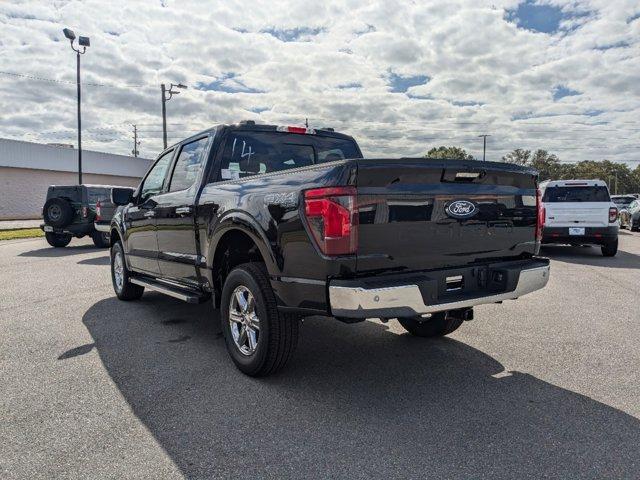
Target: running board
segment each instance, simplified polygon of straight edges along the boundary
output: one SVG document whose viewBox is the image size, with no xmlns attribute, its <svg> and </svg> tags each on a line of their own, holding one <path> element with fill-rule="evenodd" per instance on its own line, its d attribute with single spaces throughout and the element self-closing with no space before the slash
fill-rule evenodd
<svg viewBox="0 0 640 480">
<path fill-rule="evenodd" d="M 149 279 L 145 279 L 137 277 L 130 277 L 129 280 L 132 283 L 163 294 L 179 299 L 188 303 L 193 303 L 197 304 L 201 302 L 202 296 L 196 293 L 183 290 L 176 287 L 171 287 Z"/>
</svg>

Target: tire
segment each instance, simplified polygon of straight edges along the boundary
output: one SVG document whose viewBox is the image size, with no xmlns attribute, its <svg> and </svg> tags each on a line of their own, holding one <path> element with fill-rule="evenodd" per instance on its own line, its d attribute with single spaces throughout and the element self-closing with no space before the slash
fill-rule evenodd
<svg viewBox="0 0 640 480">
<path fill-rule="evenodd" d="M 438 337 L 447 335 L 455 331 L 460 327 L 464 320 L 459 318 L 455 318 L 447 316 L 446 312 L 434 313 L 430 318 L 425 319 L 421 318 L 409 317 L 398 318 L 399 324 L 412 335 L 420 337 Z"/>
<path fill-rule="evenodd" d="M 227 349 L 233 361 L 239 370 L 250 376 L 266 376 L 281 370 L 291 358 L 297 345 L 298 339 L 299 320 L 297 316 L 279 312 L 264 264 L 254 263 L 247 263 L 239 266 L 230 272 L 225 281 L 221 297 L 221 323 Z M 230 316 L 230 312 L 235 312 L 233 321 Z M 244 301 L 240 301 L 240 296 Z"/>
<path fill-rule="evenodd" d="M 633 219 L 633 218 L 630 219 L 630 223 L 629 230 L 633 232 L 634 232 L 639 230 L 640 224 L 634 224 Z"/>
<path fill-rule="evenodd" d="M 120 242 L 116 242 L 111 249 L 111 274 L 113 287 L 118 299 L 125 301 L 136 300 L 142 296 L 144 291 L 144 287 L 134 284 L 129 281 L 130 277 L 130 273 L 126 266 L 123 248 Z M 120 276 L 118 279 L 118 273 Z"/>
<path fill-rule="evenodd" d="M 45 232 L 45 238 L 48 243 L 53 247 L 60 248 L 65 247 L 71 242 L 72 236 L 68 234 L 58 234 L 49 232 Z"/>
<path fill-rule="evenodd" d="M 110 233 L 96 231 L 91 234 L 94 245 L 98 248 L 108 248 L 110 245 Z"/>
<path fill-rule="evenodd" d="M 602 255 L 606 257 L 612 257 L 616 255 L 618 250 L 618 239 L 616 239 L 616 240 L 605 245 L 601 246 Z"/>
<path fill-rule="evenodd" d="M 72 222 L 74 215 L 74 210 L 66 199 L 62 198 L 51 198 L 45 202 L 43 209 L 43 216 L 46 224 L 56 227 L 64 227 Z"/>
</svg>

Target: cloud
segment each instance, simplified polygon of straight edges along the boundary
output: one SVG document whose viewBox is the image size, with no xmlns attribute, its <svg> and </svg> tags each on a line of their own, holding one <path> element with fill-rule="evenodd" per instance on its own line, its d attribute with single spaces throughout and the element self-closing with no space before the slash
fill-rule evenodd
<svg viewBox="0 0 640 480">
<path fill-rule="evenodd" d="M 473 0 L 434 0 L 427 2 L 371 2 L 356 0 L 333 0 L 325 2 L 236 1 L 210 3 L 193 0 L 149 2 L 135 0 L 43 2 L 26 0 L 0 2 L 0 71 L 28 75 L 24 78 L 0 73 L 0 136 L 36 141 L 75 141 L 75 57 L 61 31 L 64 26 L 91 37 L 91 46 L 82 58 L 84 147 L 126 154 L 132 150 L 132 124 L 138 124 L 142 155 L 155 156 L 161 148 L 160 83 L 184 83 L 191 87 L 167 102 L 169 137 L 174 141 L 219 122 L 234 122 L 245 119 L 278 124 L 302 124 L 307 117 L 312 125 L 329 126 L 356 136 L 367 155 L 421 155 L 434 145 L 457 144 L 481 156 L 481 133 L 489 133 L 488 158 L 496 159 L 513 148 L 545 148 L 567 160 L 608 159 L 638 164 L 640 141 L 640 24 L 636 0 L 500 0 L 484 3 Z"/>
</svg>

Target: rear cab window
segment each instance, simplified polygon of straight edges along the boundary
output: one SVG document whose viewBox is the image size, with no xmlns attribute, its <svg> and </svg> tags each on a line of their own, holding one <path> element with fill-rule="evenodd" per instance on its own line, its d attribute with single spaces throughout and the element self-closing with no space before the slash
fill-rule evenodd
<svg viewBox="0 0 640 480">
<path fill-rule="evenodd" d="M 296 134 L 271 131 L 231 131 L 226 140 L 224 148 L 219 180 L 239 179 L 258 174 L 268 173 L 350 158 L 361 158 L 362 156 L 354 140 L 346 138 L 307 134 Z"/>
<path fill-rule="evenodd" d="M 543 202 L 548 203 L 575 202 L 611 202 L 608 190 L 605 186 L 550 186 L 545 189 L 543 198 Z"/>
</svg>

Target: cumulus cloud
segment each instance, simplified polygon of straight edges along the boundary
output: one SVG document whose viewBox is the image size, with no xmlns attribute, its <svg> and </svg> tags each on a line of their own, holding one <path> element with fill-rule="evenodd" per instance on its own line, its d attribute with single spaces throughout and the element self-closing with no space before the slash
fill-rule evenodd
<svg viewBox="0 0 640 480">
<path fill-rule="evenodd" d="M 497 159 L 513 148 L 546 148 L 568 161 L 609 159 L 638 165 L 640 145 L 640 10 L 636 0 L 532 0 L 396 2 L 345 0 L 322 2 L 257 1 L 204 2 L 196 0 L 150 2 L 141 0 L 40 2 L 26 0 L 0 3 L 0 78 L 0 136 L 34 141 L 75 143 L 75 59 L 61 31 L 65 26 L 91 38 L 91 46 L 82 58 L 84 147 L 124 154 L 132 151 L 132 124 L 138 124 L 143 156 L 153 157 L 161 150 L 160 83 L 183 83 L 190 86 L 167 104 L 170 140 L 178 140 L 216 123 L 250 119 L 267 123 L 303 123 L 307 117 L 312 125 L 330 126 L 355 136 L 369 156 L 422 155 L 433 145 L 456 144 L 481 157 L 482 142 L 478 134 L 489 133 L 488 159 Z"/>
</svg>

